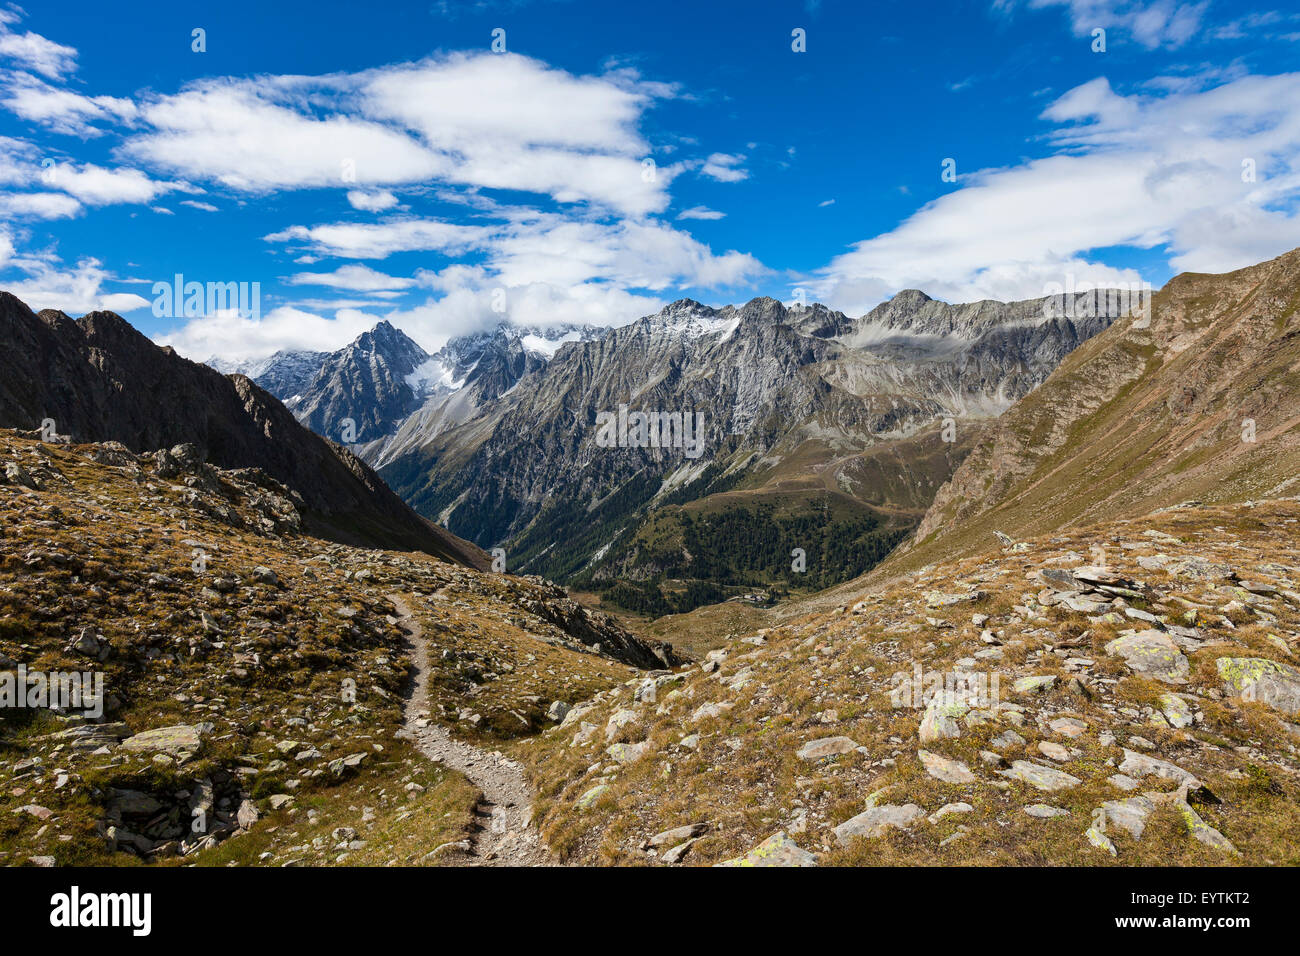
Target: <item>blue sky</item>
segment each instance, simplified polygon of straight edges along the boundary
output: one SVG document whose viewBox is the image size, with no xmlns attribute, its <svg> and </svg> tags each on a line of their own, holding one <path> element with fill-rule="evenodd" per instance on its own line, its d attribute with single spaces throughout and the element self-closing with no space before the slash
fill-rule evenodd
<svg viewBox="0 0 1300 956">
<path fill-rule="evenodd" d="M 76 0 L 26 10 L 0 2 L 0 283 L 36 308 L 113 309 L 189 357 L 253 358 L 284 347 L 337 347 L 385 317 L 432 349 L 451 336 L 494 321 L 623 323 L 684 295 L 715 305 L 762 295 L 823 300 L 854 315 L 908 286 L 951 301 L 1041 296 L 1051 283 L 1163 282 L 1179 271 L 1226 271 L 1300 247 L 1300 13 L 1215 0 L 1191 5 L 1159 0 L 994 0 L 966 3 L 820 1 L 815 3 L 321 2 L 312 5 L 135 3 L 112 9 Z M 257 314 L 155 315 L 155 284 L 180 274 L 188 281 L 260 283 Z M 495 30 L 504 30 L 504 52 L 492 51 Z"/>
</svg>

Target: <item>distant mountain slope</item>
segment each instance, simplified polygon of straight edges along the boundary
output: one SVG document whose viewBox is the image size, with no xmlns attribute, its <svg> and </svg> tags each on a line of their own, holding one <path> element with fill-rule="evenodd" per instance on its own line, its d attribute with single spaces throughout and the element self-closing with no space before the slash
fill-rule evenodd
<svg viewBox="0 0 1300 956">
<path fill-rule="evenodd" d="M 761 524 L 770 504 L 807 534 L 771 542 L 767 551 L 703 575 L 705 582 L 768 580 L 789 564 L 792 546 L 811 554 L 880 556 L 879 542 L 861 536 L 910 530 L 963 455 L 979 423 L 995 416 L 1044 379 L 1064 356 L 1111 321 L 1106 317 L 1049 317 L 1042 301 L 948 305 L 908 291 L 856 321 L 819 305 L 792 309 L 766 297 L 716 310 L 687 299 L 597 339 L 567 345 L 546 365 L 450 428 L 444 419 L 422 434 L 418 414 L 402 427 L 400 447 L 371 456 L 391 485 L 420 511 L 485 546 L 504 544 L 515 568 L 566 580 L 610 582 L 616 577 L 650 581 L 681 573 L 690 579 L 703 569 L 676 508 L 727 493 L 703 509 L 709 513 L 745 511 L 704 523 L 736 529 Z M 697 458 L 681 447 L 600 447 L 597 418 L 620 408 L 703 416 L 703 445 Z M 831 501 L 843 519 L 834 535 L 813 519 Z M 834 574 L 851 577 L 866 567 L 857 560 L 835 565 Z M 940 437 L 945 418 L 963 421 L 950 442 Z M 907 455 L 884 454 L 884 445 L 909 442 Z M 808 493 L 804 506 L 791 512 L 791 490 Z M 651 519 L 659 514 L 671 516 L 667 526 Z"/>
<path fill-rule="evenodd" d="M 416 342 L 384 320 L 344 348 L 325 356 L 318 371 L 301 391 L 283 398 L 285 404 L 308 428 L 335 441 L 361 442 L 387 433 L 420 405 L 421 396 L 412 380 L 413 373 L 431 358 Z M 345 431 L 344 422 L 351 420 L 351 430 Z"/>
<path fill-rule="evenodd" d="M 543 369 L 560 348 L 569 342 L 589 341 L 605 333 L 604 329 L 583 325 L 563 325 L 537 328 L 517 326 L 503 322 L 493 329 L 452 339 L 414 373 L 424 402 L 391 432 L 360 447 L 359 453 L 378 468 L 447 430 L 474 418 L 482 406 L 508 392 L 525 376 Z"/>
<path fill-rule="evenodd" d="M 331 353 L 325 352 L 294 350 L 281 350 L 266 358 L 251 361 L 233 362 L 214 357 L 204 363 L 224 374 L 241 374 L 251 379 L 264 389 L 283 401 L 287 401 L 305 392 Z"/>
<path fill-rule="evenodd" d="M 1077 349 L 1044 383 L 999 420 L 940 491 L 917 533 L 915 546 L 899 551 L 880 571 L 886 573 L 996 545 L 994 530 L 1019 538 L 1095 521 L 1138 515 L 1187 500 L 1229 502 L 1300 494 L 1300 249 L 1276 259 L 1224 275 L 1182 274 L 1156 295 L 1149 329 L 1127 318 Z"/>
<path fill-rule="evenodd" d="M 241 375 L 227 377 L 154 344 L 114 313 L 96 311 L 76 320 L 50 309 L 37 315 L 10 293 L 0 292 L 0 406 L 0 426 L 36 429 L 45 417 L 55 420 L 57 431 L 78 441 L 118 441 L 137 452 L 193 443 L 208 461 L 223 468 L 258 468 L 302 497 L 307 525 L 314 534 L 347 543 L 424 552 L 479 568 L 487 567 L 487 557 L 477 548 L 415 515 L 358 457 L 306 430 L 276 399 Z"/>
</svg>

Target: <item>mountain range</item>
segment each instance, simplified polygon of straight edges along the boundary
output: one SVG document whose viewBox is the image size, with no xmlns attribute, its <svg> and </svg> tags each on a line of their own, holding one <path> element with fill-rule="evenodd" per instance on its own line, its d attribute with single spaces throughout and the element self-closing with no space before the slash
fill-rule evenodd
<svg viewBox="0 0 1300 956">
<path fill-rule="evenodd" d="M 414 446 L 428 458 L 417 491 L 468 511 L 508 542 L 553 540 L 530 560 L 571 560 L 581 584 L 610 571 L 609 603 L 696 598 L 768 578 L 746 561 L 822 534 L 825 547 L 806 549 L 808 577 L 828 553 L 867 574 L 775 605 L 708 604 L 634 630 L 532 575 L 484 573 L 485 554 L 418 518 L 356 455 L 306 429 L 282 403 L 242 374 L 225 375 L 155 346 L 113 313 L 39 313 L 0 293 L 0 537 L 0 675 L 89 671 L 106 677 L 101 714 L 0 707 L 0 854 L 40 866 L 172 860 L 219 866 L 271 864 L 988 865 L 1295 865 L 1300 711 L 1300 250 L 1228 275 L 1179 275 L 1155 296 L 1148 315 L 1063 320 L 1038 303 L 948 305 L 908 292 L 859 319 L 762 300 L 717 310 L 683 301 L 627 327 L 563 343 L 525 372 L 494 357 L 517 354 L 508 331 L 486 335 L 442 397 L 485 373 L 478 412 Z M 595 423 L 621 410 L 703 412 L 702 450 L 610 446 Z M 282 355 L 279 367 L 343 403 L 346 368 L 394 382 L 400 337 L 380 332 L 325 370 Z M 586 557 L 604 522 L 626 522 L 631 545 Z M 493 516 L 469 478 L 495 490 Z"/>
<path fill-rule="evenodd" d="M 513 568 L 604 591 L 614 604 L 656 614 L 726 597 L 757 585 L 815 588 L 854 576 L 881 559 L 917 522 L 940 485 L 952 474 L 981 427 L 1042 381 L 1065 355 L 1110 324 L 1107 316 L 1054 317 L 1043 301 L 949 305 L 910 290 L 855 320 L 820 305 L 789 308 L 770 298 L 718 309 L 684 299 L 634 323 L 566 345 L 500 390 L 440 396 L 401 424 L 392 438 L 361 448 L 391 486 L 418 511 L 482 546 L 505 548 Z M 674 448 L 601 447 L 596 440 L 598 417 L 621 409 L 702 417 L 704 446 L 698 458 Z M 806 554 L 807 571 L 792 570 L 795 547 Z"/>
<path fill-rule="evenodd" d="M 421 551 L 471 566 L 487 567 L 483 551 L 418 516 L 389 489 L 364 462 L 345 448 L 321 438 L 300 424 L 280 402 L 243 375 L 225 375 L 154 344 L 113 312 L 93 312 L 75 320 L 56 310 L 35 313 L 10 293 L 0 291 L 0 339 L 7 345 L 0 357 L 0 426 L 27 430 L 40 429 L 44 421 L 52 419 L 54 432 L 75 442 L 117 442 L 137 453 L 189 445 L 188 455 L 226 469 L 254 469 L 270 489 L 293 501 L 306 529 L 321 537 L 364 546 Z"/>
</svg>

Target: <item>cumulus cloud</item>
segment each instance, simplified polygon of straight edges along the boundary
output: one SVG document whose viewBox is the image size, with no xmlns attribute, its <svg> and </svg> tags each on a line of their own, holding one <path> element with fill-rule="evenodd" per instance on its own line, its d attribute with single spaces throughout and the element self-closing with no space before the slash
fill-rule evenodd
<svg viewBox="0 0 1300 956">
<path fill-rule="evenodd" d="M 356 184 L 348 199 L 357 208 L 374 211 L 395 205 L 395 198 L 381 187 L 415 183 L 436 183 L 531 192 L 565 203 L 590 203 L 634 217 L 664 210 L 668 204 L 667 188 L 679 167 L 648 169 L 642 163 L 652 150 L 636 129 L 642 114 L 655 100 L 672 92 L 662 84 L 640 83 L 626 72 L 602 77 L 577 76 L 526 57 L 485 53 L 452 55 L 355 73 L 310 77 L 263 76 L 250 79 L 204 79 L 175 94 L 150 97 L 138 107 L 146 130 L 129 137 L 122 149 L 127 156 L 180 175 L 248 192 Z M 726 177 L 738 174 L 724 163 L 718 167 Z"/>
<path fill-rule="evenodd" d="M 1059 124 L 1050 137 L 1058 152 L 1011 167 L 971 173 L 964 187 L 926 205 L 893 230 L 859 243 L 822 270 L 816 293 L 844 311 L 859 313 L 901 288 L 916 287 L 951 300 L 1035 297 L 1069 273 L 1091 282 L 1134 281 L 1134 272 L 1110 268 L 1088 257 L 1095 250 L 1119 246 L 1169 249 L 1171 265 L 1178 270 L 1228 271 L 1274 256 L 1300 244 L 1300 166 L 1300 73 L 1270 77 L 1247 77 L 1206 90 L 1158 95 L 1119 95 L 1103 77 L 1068 92 L 1046 108 L 1042 118 Z"/>
<path fill-rule="evenodd" d="M 45 184 L 68 193 L 87 205 L 98 206 L 123 203 L 143 204 L 151 201 L 158 196 L 176 190 L 189 190 L 185 184 L 152 180 L 138 169 L 126 168 L 109 169 L 92 164 L 57 163 L 42 171 L 41 179 Z"/>
<path fill-rule="evenodd" d="M 431 251 L 459 254 L 473 251 L 483 253 L 487 270 L 503 285 L 520 286 L 543 282 L 563 287 L 598 279 L 631 287 L 658 291 L 670 287 L 730 285 L 754 279 L 765 271 L 756 258 L 733 250 L 719 256 L 688 234 L 656 220 L 577 221 L 553 214 L 536 214 L 517 209 L 513 219 L 494 225 L 468 225 L 428 219 L 400 219 L 383 223 L 341 223 L 292 227 L 266 236 L 266 241 L 306 243 L 310 251 L 346 258 L 382 258 L 398 252 Z"/>
<path fill-rule="evenodd" d="M 98 137 L 103 131 L 94 123 L 121 123 L 134 121 L 138 111 L 132 100 L 108 96 L 87 96 L 65 89 L 55 87 L 30 74 L 19 72 L 13 76 L 5 86 L 0 104 L 21 118 L 47 127 L 55 132 L 89 138 Z"/>
<path fill-rule="evenodd" d="M 123 145 L 124 154 L 140 162 L 203 181 L 213 181 L 243 192 L 264 193 L 279 189 L 373 183 L 417 182 L 446 173 L 447 162 L 400 131 L 344 115 L 315 116 L 297 109 L 302 100 L 270 77 L 252 80 L 203 80 L 176 94 L 156 98 L 141 105 L 141 117 L 152 129 L 129 138 Z"/>
<path fill-rule="evenodd" d="M 733 155 L 722 153 L 713 153 L 706 160 L 700 171 L 702 175 L 723 182 L 737 182 L 748 178 L 749 174 L 740 164 L 747 158 L 742 154 Z"/>
<path fill-rule="evenodd" d="M 314 285 L 356 291 L 372 291 L 405 289 L 415 285 L 415 280 L 387 275 L 364 265 L 350 264 L 341 267 L 331 273 L 300 273 L 288 278 L 288 285 Z"/>
<path fill-rule="evenodd" d="M 377 212 L 383 211 L 398 205 L 398 199 L 392 192 L 385 190 L 366 191 L 358 190 L 352 190 L 347 193 L 347 200 L 352 207 L 362 211 Z"/>
<path fill-rule="evenodd" d="M 398 252 L 413 251 L 436 251 L 452 254 L 464 252 L 480 244 L 490 233 L 485 227 L 455 223 L 442 220 L 409 218 L 379 223 L 336 223 L 311 226 L 294 225 L 263 237 L 270 242 L 292 242 L 306 245 L 310 251 L 346 258 L 381 259 Z"/>
<path fill-rule="evenodd" d="M 62 193 L 40 192 L 30 193 L 0 193 L 0 212 L 10 217 L 30 217 L 45 220 L 74 217 L 83 207 L 77 199 Z"/>
<path fill-rule="evenodd" d="M 133 293 L 113 293 L 103 291 L 102 286 L 110 277 L 99 260 L 88 258 L 80 261 L 74 269 L 62 271 L 47 263 L 28 264 L 32 274 L 23 280 L 4 280 L 2 285 L 35 311 L 46 309 L 57 309 L 76 316 L 98 310 L 126 313 L 149 305 L 149 301 Z"/>
<path fill-rule="evenodd" d="M 355 309 L 341 308 L 330 318 L 290 306 L 280 306 L 259 318 L 245 318 L 234 312 L 224 312 L 190 320 L 177 329 L 155 336 L 156 344 L 174 347 L 179 353 L 196 361 L 204 361 L 215 356 L 235 363 L 263 357 L 280 350 L 336 350 L 376 324 L 378 317 Z"/>
<path fill-rule="evenodd" d="M 30 31 L 19 33 L 12 29 L 18 22 L 21 16 L 14 10 L 0 9 L 0 58 L 8 58 L 16 61 L 23 66 L 51 78 L 58 78 L 75 70 L 77 52 L 74 48 L 56 43 Z"/>
</svg>

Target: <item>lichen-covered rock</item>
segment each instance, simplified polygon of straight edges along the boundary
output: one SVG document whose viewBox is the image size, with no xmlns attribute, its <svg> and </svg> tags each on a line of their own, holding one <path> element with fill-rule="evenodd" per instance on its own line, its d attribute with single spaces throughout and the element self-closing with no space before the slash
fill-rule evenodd
<svg viewBox="0 0 1300 956">
<path fill-rule="evenodd" d="M 809 867 L 818 865 L 816 856 L 802 849 L 784 831 L 780 831 L 742 856 L 724 861 L 716 866 L 729 867 Z"/>
<path fill-rule="evenodd" d="M 1265 704 L 1277 710 L 1294 715 L 1300 714 L 1300 671 L 1291 666 L 1263 658 L 1221 657 L 1216 662 L 1217 671 L 1224 685 L 1225 692 L 1247 700 Z"/>
<path fill-rule="evenodd" d="M 848 845 L 855 837 L 876 838 L 891 829 L 905 829 L 919 818 L 925 815 L 924 809 L 915 804 L 910 803 L 903 805 L 883 805 L 872 807 L 833 828 L 840 845 Z"/>
<path fill-rule="evenodd" d="M 1135 673 L 1173 684 L 1187 683 L 1190 665 L 1180 649 L 1168 635 L 1160 631 L 1151 629 L 1120 637 L 1108 643 L 1105 649 L 1108 654 L 1123 658 L 1131 670 Z"/>
</svg>

